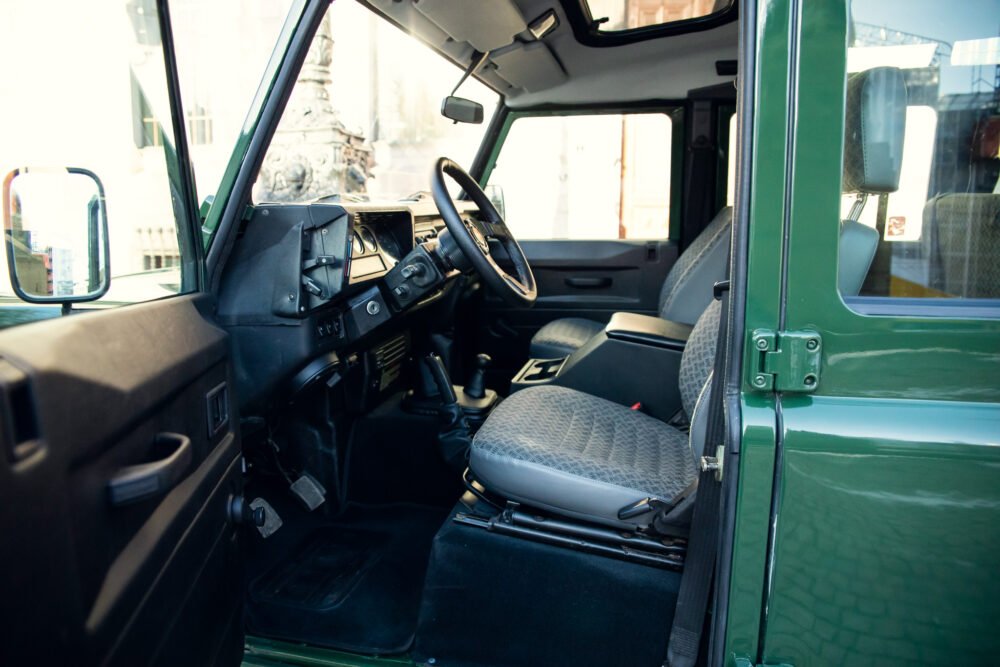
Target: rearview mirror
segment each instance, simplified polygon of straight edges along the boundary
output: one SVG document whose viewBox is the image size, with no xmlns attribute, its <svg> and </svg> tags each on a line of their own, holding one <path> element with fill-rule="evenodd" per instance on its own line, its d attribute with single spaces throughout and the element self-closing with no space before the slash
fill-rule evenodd
<svg viewBox="0 0 1000 667">
<path fill-rule="evenodd" d="M 483 123 L 484 113 L 483 106 L 477 102 L 467 99 L 454 96 L 448 96 L 443 100 L 441 108 L 441 115 L 456 122 L 478 124 Z"/>
<path fill-rule="evenodd" d="M 96 300 L 107 292 L 110 281 L 108 230 L 103 186 L 97 176 L 88 170 L 77 168 L 58 169 L 17 169 L 8 174 L 3 183 L 4 236 L 9 277 L 14 291 L 19 298 L 30 303 L 70 303 Z"/>
</svg>

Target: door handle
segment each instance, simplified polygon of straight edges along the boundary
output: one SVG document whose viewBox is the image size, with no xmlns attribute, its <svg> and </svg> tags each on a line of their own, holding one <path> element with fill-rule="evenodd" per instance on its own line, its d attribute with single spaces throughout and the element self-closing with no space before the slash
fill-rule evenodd
<svg viewBox="0 0 1000 667">
<path fill-rule="evenodd" d="M 612 284 L 612 279 L 609 277 L 571 277 L 565 279 L 566 285 L 576 288 L 587 289 L 596 289 L 610 287 Z"/>
<path fill-rule="evenodd" d="M 178 483 L 186 475 L 192 460 L 192 447 L 190 438 L 182 434 L 170 433 L 161 433 L 156 436 L 153 449 L 164 456 L 154 461 L 124 467 L 117 472 L 108 483 L 109 500 L 113 506 L 121 506 L 130 504 L 162 494 Z"/>
</svg>

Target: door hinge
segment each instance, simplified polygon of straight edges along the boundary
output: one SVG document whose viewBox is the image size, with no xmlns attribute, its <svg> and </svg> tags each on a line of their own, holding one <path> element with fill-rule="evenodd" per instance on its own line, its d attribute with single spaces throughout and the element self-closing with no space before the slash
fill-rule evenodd
<svg viewBox="0 0 1000 667">
<path fill-rule="evenodd" d="M 820 333 L 813 331 L 778 331 L 759 329 L 753 331 L 751 339 L 752 352 L 754 363 L 750 364 L 750 373 L 749 382 L 754 389 L 762 391 L 802 392 L 813 392 L 817 388 L 820 378 L 822 343 Z"/>
</svg>

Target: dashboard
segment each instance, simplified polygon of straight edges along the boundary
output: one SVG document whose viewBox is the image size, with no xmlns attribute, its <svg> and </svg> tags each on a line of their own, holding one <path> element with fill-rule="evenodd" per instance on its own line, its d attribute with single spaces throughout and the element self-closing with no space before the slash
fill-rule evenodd
<svg viewBox="0 0 1000 667">
<path fill-rule="evenodd" d="M 413 249 L 414 241 L 413 215 L 408 211 L 356 211 L 349 214 L 351 219 L 350 248 L 348 253 L 349 267 L 347 272 L 349 284 L 356 284 L 381 277 L 397 265 L 400 260 Z"/>
<path fill-rule="evenodd" d="M 445 226 L 431 198 L 396 204 L 356 203 L 271 204 L 255 206 L 235 244 L 220 285 L 216 315 L 217 322 L 229 332 L 236 361 L 238 391 L 244 403 L 263 401 L 276 386 L 318 363 L 326 369 L 343 366 L 381 367 L 385 360 L 408 354 L 407 344 L 399 354 L 400 336 L 408 340 L 409 316 L 443 298 L 459 273 L 437 251 L 438 239 Z M 458 209 L 471 214 L 476 205 L 461 201 Z M 394 375 L 384 369 L 374 375 L 385 379 Z"/>
</svg>

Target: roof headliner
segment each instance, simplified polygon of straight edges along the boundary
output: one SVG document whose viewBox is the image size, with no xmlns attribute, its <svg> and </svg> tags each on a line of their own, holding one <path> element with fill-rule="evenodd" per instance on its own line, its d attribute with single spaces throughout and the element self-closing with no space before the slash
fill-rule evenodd
<svg viewBox="0 0 1000 667">
<path fill-rule="evenodd" d="M 717 75 L 714 63 L 719 60 L 736 60 L 738 51 L 738 24 L 734 21 L 711 29 L 613 46 L 593 47 L 578 43 L 561 5 L 555 0 L 507 0 L 515 5 L 525 19 L 530 21 L 553 8 L 560 18 L 560 26 L 543 40 L 565 71 L 566 78 L 535 87 L 532 92 L 513 85 L 501 77 L 492 62 L 481 69 L 476 77 L 504 95 L 508 106 L 515 108 L 552 104 L 585 104 L 635 101 L 649 99 L 682 99 L 693 89 L 731 81 L 734 77 Z M 412 0 L 367 0 L 368 4 L 404 29 L 459 64 L 467 66 L 475 50 L 469 43 L 452 38 L 433 21 L 416 9 Z M 489 11 L 481 11 L 473 20 L 490 21 Z M 493 52 L 501 53 L 510 47 Z"/>
</svg>

